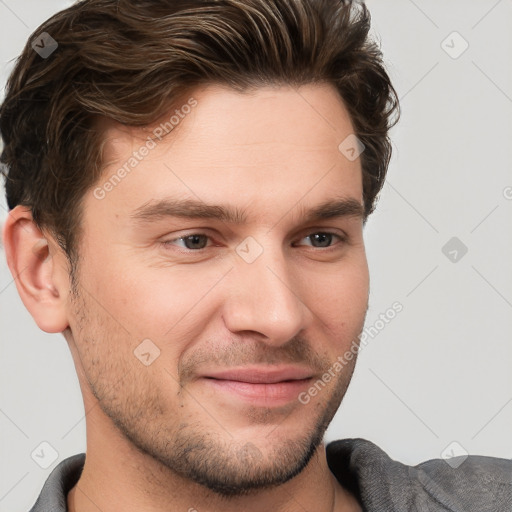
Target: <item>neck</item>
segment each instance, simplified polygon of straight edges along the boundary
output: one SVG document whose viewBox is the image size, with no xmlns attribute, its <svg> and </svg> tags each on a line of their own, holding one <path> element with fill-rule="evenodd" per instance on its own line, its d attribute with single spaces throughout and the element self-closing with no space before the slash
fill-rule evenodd
<svg viewBox="0 0 512 512">
<path fill-rule="evenodd" d="M 342 487 L 328 468 L 325 450 L 325 445 L 321 444 L 304 470 L 286 483 L 276 487 L 252 492 L 246 495 L 227 498 L 216 494 L 199 484 L 183 478 L 150 456 L 139 451 L 112 426 L 107 427 L 110 432 L 105 432 L 105 426 L 93 425 L 88 421 L 87 440 L 88 448 L 84 468 L 78 482 L 68 494 L 67 501 L 69 512 L 118 512 L 137 512 L 141 510 L 152 512 L 220 510 L 228 512 L 272 510 L 278 512 L 313 510 L 317 512 L 348 511 L 361 510 L 353 496 Z"/>
</svg>

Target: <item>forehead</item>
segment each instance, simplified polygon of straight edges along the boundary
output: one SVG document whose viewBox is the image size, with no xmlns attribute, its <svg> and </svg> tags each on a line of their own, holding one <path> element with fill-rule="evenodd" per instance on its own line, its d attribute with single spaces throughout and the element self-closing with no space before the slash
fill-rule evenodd
<svg viewBox="0 0 512 512">
<path fill-rule="evenodd" d="M 109 192 L 107 202 L 114 204 L 122 198 L 122 204 L 137 208 L 145 202 L 169 195 L 221 202 L 253 203 L 262 199 L 277 203 L 297 202 L 306 188 L 310 199 L 324 200 L 326 192 L 361 199 L 362 193 L 360 159 L 349 160 L 339 150 L 340 143 L 353 133 L 350 117 L 339 95 L 332 85 L 316 84 L 295 88 L 288 86 L 264 87 L 241 93 L 222 86 L 209 86 L 193 91 L 178 102 L 156 122 L 144 128 L 123 126 L 109 121 L 103 125 L 105 140 L 103 158 L 104 170 L 100 185 L 123 169 L 122 177 Z M 162 136 L 162 128 L 168 132 Z"/>
<path fill-rule="evenodd" d="M 323 146 L 331 149 L 339 144 L 340 140 L 353 132 L 351 120 L 339 94 L 331 84 L 311 84 L 300 87 L 282 86 L 267 86 L 240 92 L 224 86 L 211 85 L 193 90 L 173 102 L 173 106 L 153 123 L 144 127 L 126 126 L 111 120 L 103 120 L 100 127 L 104 134 L 104 151 L 105 163 L 114 163 L 116 157 L 126 157 L 126 151 L 134 150 L 149 137 L 167 149 L 185 139 L 189 142 L 208 142 L 212 144 L 199 146 L 191 157 L 213 151 L 220 153 L 220 149 L 227 149 L 233 154 L 244 144 L 250 146 L 241 149 L 258 151 L 257 144 L 296 145 L 295 151 Z"/>
</svg>

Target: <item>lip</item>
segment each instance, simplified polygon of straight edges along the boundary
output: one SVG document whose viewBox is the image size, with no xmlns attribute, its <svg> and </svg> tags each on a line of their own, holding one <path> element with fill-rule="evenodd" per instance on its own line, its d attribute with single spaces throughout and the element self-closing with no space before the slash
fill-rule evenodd
<svg viewBox="0 0 512 512">
<path fill-rule="evenodd" d="M 203 382 L 212 387 L 218 392 L 229 394 L 253 405 L 267 407 L 285 405 L 292 401 L 296 401 L 299 394 L 309 385 L 313 375 L 312 370 L 302 367 L 289 367 L 254 367 L 234 368 L 223 371 L 210 372 L 202 377 Z"/>
<path fill-rule="evenodd" d="M 231 368 L 227 370 L 215 371 L 209 372 L 203 375 L 203 377 L 221 380 L 237 381 L 241 382 L 257 384 L 272 384 L 287 381 L 291 381 L 309 379 L 313 376 L 313 372 L 307 368 L 299 366 L 282 366 L 270 367 L 253 366 L 249 367 L 245 367 Z"/>
</svg>

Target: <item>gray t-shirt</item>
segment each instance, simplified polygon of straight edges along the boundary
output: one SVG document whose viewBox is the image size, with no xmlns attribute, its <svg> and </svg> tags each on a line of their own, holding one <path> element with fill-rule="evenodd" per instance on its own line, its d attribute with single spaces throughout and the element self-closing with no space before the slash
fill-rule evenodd
<svg viewBox="0 0 512 512">
<path fill-rule="evenodd" d="M 462 459 L 446 461 L 442 459 L 434 459 L 412 467 L 393 460 L 377 446 L 369 441 L 361 439 L 345 439 L 329 443 L 326 448 L 328 465 L 340 483 L 357 497 L 363 510 L 369 512 L 512 512 L 512 460 L 479 456 L 469 456 L 461 463 Z M 65 459 L 52 472 L 45 483 L 38 499 L 30 512 L 67 512 L 66 495 L 79 479 L 85 460 L 85 454 L 81 453 Z"/>
</svg>

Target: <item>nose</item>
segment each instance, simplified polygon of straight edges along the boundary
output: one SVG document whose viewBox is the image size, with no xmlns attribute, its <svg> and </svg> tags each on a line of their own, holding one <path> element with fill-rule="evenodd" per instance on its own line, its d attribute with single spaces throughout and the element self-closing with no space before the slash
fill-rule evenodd
<svg viewBox="0 0 512 512">
<path fill-rule="evenodd" d="M 277 345 L 284 344 L 305 328 L 312 317 L 312 313 L 301 296 L 301 291 L 297 288 L 298 284 L 292 275 L 283 254 L 273 255 L 267 249 L 255 262 L 248 263 L 239 258 L 231 274 L 227 289 L 228 296 L 224 304 L 224 320 L 227 327 L 232 333 L 258 333 L 259 337 L 263 337 L 266 343 Z"/>
</svg>

